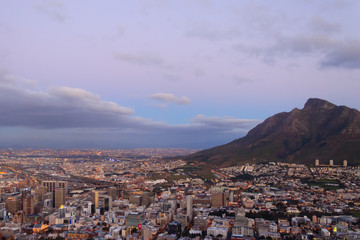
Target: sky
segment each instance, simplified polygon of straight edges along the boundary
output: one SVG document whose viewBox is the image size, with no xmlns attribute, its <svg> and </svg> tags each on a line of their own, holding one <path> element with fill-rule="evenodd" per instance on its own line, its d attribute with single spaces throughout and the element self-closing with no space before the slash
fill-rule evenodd
<svg viewBox="0 0 360 240">
<path fill-rule="evenodd" d="M 302 107 L 308 98 L 322 98 L 335 104 L 360 109 L 360 27 L 360 0 L 278 0 L 274 1 L 260 0 L 132 0 L 124 1 L 110 0 L 104 1 L 82 0 L 32 0 L 24 1 L 0 0 L 0 147 L 67 148 L 103 148 L 112 149 L 154 147 L 207 148 L 226 143 L 244 136 L 252 128 L 274 114 Z"/>
</svg>

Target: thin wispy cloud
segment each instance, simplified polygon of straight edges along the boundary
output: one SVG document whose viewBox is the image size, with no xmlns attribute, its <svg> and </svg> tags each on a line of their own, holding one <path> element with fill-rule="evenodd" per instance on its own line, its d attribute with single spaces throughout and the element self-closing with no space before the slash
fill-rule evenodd
<svg viewBox="0 0 360 240">
<path fill-rule="evenodd" d="M 310 29 L 311 29 L 316 32 L 329 33 L 329 34 L 341 32 L 342 28 L 340 24 L 330 22 L 325 20 L 319 16 L 315 16 L 310 20 L 308 24 Z"/>
<path fill-rule="evenodd" d="M 116 52 L 115 54 L 115 58 L 118 60 L 135 64 L 142 65 L 162 65 L 163 63 L 163 59 L 153 54 L 145 53 L 139 53 L 135 54 L 120 52 Z"/>
<path fill-rule="evenodd" d="M 191 103 L 190 99 L 189 98 L 184 96 L 182 97 L 177 97 L 173 94 L 169 93 L 155 93 L 151 95 L 150 94 L 149 98 L 160 101 L 168 103 L 174 103 L 182 105 L 186 105 Z"/>
<path fill-rule="evenodd" d="M 228 132 L 228 126 L 232 126 L 232 128 L 230 131 L 237 131 L 244 132 L 251 127 L 253 127 L 261 122 L 260 120 L 254 119 L 240 119 L 228 116 L 226 117 L 218 117 L 214 116 L 210 117 L 205 116 L 205 115 L 200 114 L 191 119 L 193 123 L 211 128 L 218 129 L 223 129 Z"/>
<path fill-rule="evenodd" d="M 64 13 L 65 7 L 65 5 L 63 1 L 61 0 L 40 0 L 34 5 L 34 9 L 41 13 L 46 15 L 55 21 L 64 22 L 66 18 Z"/>
<path fill-rule="evenodd" d="M 360 41 L 349 38 L 339 39 L 334 33 L 341 31 L 341 27 L 340 25 L 328 22 L 321 18 L 312 18 L 307 26 L 308 30 L 296 35 L 289 35 L 277 34 L 275 38 L 269 44 L 257 45 L 245 45 L 239 44 L 234 46 L 235 49 L 255 57 L 261 57 L 265 63 L 273 63 L 280 59 L 289 58 L 293 58 L 294 59 L 306 56 L 311 56 L 318 59 L 318 65 L 321 69 L 332 68 L 355 69 L 360 69 Z"/>
<path fill-rule="evenodd" d="M 234 76 L 232 77 L 234 81 L 238 84 L 241 84 L 253 82 L 253 80 L 249 78 L 237 76 Z"/>
</svg>

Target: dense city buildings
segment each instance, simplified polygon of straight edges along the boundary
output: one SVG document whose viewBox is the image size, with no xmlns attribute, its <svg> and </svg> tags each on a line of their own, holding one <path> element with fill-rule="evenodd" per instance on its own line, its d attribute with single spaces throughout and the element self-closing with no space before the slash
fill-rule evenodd
<svg viewBox="0 0 360 240">
<path fill-rule="evenodd" d="M 248 164 L 219 169 L 215 168 L 208 169 L 205 165 L 186 162 L 175 156 L 194 152 L 186 149 L 170 150 L 143 149 L 135 151 L 104 151 L 94 150 L 84 151 L 72 150 L 66 151 L 36 150 L 2 151 L 0 157 L 1 200 L 0 204 L 1 236 L 6 239 L 178 239 L 271 239 L 360 239 L 360 167 L 350 166 L 345 159 L 342 165 L 336 165 L 330 159 L 320 161 L 315 158 L 312 165 L 273 162 L 257 164 Z"/>
</svg>

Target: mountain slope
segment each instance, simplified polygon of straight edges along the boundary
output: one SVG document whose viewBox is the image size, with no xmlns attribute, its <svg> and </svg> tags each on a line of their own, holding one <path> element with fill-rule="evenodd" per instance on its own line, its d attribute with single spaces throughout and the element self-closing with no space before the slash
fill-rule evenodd
<svg viewBox="0 0 360 240">
<path fill-rule="evenodd" d="M 248 162 L 277 161 L 281 161 L 299 163 L 314 163 L 314 160 L 318 158 L 322 163 L 328 163 L 329 159 L 334 159 L 334 164 L 340 164 L 345 158 L 351 165 L 360 164 L 360 113 L 358 110 L 349 108 L 345 106 L 337 106 L 322 99 L 311 98 L 306 103 L 303 109 L 294 109 L 290 112 L 283 112 L 275 115 L 269 118 L 254 128 L 244 137 L 224 145 L 205 150 L 188 156 L 184 159 L 191 161 L 198 161 L 219 166 L 228 166 Z"/>
</svg>

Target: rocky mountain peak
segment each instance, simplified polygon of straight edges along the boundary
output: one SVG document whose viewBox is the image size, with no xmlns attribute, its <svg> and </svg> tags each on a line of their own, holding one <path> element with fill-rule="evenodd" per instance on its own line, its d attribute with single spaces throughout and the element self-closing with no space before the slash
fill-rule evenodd
<svg viewBox="0 0 360 240">
<path fill-rule="evenodd" d="M 303 109 L 294 109 L 290 112 L 284 112 L 276 114 L 258 125 L 254 128 L 245 136 L 224 145 L 216 147 L 196 153 L 186 158 L 193 161 L 200 161 L 220 166 L 228 166 L 248 162 L 276 161 L 300 163 L 312 163 L 316 159 L 327 161 L 331 159 L 338 163 L 347 158 L 349 165 L 360 164 L 360 113 L 358 110 L 349 108 L 345 106 L 337 106 L 327 101 L 316 98 L 310 98 L 305 104 Z"/>
<path fill-rule="evenodd" d="M 338 107 L 337 106 L 325 100 L 324 100 L 317 98 L 309 98 L 305 104 L 304 106 L 304 110 L 309 109 L 332 109 L 336 107 Z"/>
</svg>

